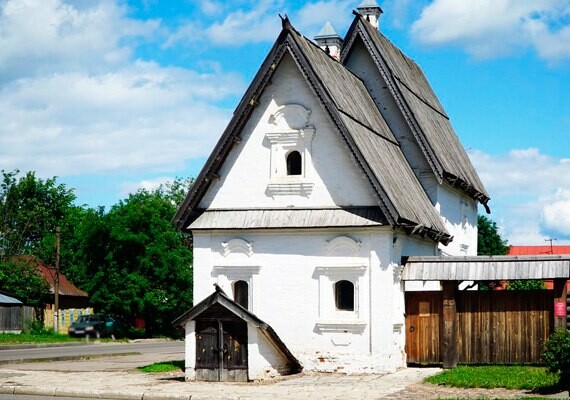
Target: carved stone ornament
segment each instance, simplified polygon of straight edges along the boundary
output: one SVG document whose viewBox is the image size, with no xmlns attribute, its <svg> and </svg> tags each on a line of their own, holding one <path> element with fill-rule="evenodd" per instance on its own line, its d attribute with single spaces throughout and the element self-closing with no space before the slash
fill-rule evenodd
<svg viewBox="0 0 570 400">
<path fill-rule="evenodd" d="M 226 258 L 229 254 L 236 253 L 246 254 L 250 258 L 253 254 L 253 242 L 249 242 L 243 239 L 235 238 L 222 243 L 222 255 Z"/>
<path fill-rule="evenodd" d="M 294 104 L 290 104 L 279 107 L 275 113 L 270 116 L 269 123 L 278 128 L 283 129 L 299 130 L 308 127 L 308 123 L 311 112 L 311 110 L 307 109 L 300 105 Z"/>
</svg>

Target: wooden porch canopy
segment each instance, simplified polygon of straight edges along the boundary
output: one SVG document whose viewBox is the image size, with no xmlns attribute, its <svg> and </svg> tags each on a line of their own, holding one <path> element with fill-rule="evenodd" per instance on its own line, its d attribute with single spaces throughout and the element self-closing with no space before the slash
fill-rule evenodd
<svg viewBox="0 0 570 400">
<path fill-rule="evenodd" d="M 570 254 L 568 255 L 505 256 L 470 256 L 460 257 L 444 256 L 410 257 L 402 259 L 404 267 L 401 280 L 408 281 L 474 281 L 507 280 L 556 279 L 570 279 Z"/>
<path fill-rule="evenodd" d="M 172 324 L 176 326 L 183 326 L 189 321 L 199 319 L 201 315 L 208 313 L 221 315 L 220 311 L 232 314 L 237 318 L 257 328 L 274 347 L 279 352 L 284 356 L 288 363 L 290 374 L 301 372 L 303 368 L 301 364 L 291 352 L 270 325 L 260 319 L 255 315 L 230 298 L 216 283 L 215 286 L 215 292 L 174 320 Z"/>
</svg>

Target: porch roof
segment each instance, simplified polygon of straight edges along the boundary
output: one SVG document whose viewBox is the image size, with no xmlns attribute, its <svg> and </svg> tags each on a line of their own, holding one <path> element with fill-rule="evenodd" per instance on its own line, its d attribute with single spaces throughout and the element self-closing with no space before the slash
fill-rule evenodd
<svg viewBox="0 0 570 400">
<path fill-rule="evenodd" d="M 518 280 L 570 278 L 570 255 L 537 255 L 535 256 L 477 256 L 455 257 L 442 256 L 420 257 L 409 257 L 403 261 L 404 267 L 402 274 L 402 281 L 446 281 L 450 280 L 457 281 Z"/>
<path fill-rule="evenodd" d="M 225 292 L 215 283 L 215 292 L 193 307 L 172 322 L 176 326 L 182 326 L 188 321 L 197 319 L 205 312 L 216 306 L 221 306 L 238 318 L 257 327 L 268 340 L 288 361 L 292 373 L 299 372 L 302 370 L 301 364 L 290 351 L 271 326 L 243 307 L 227 296 Z"/>
</svg>

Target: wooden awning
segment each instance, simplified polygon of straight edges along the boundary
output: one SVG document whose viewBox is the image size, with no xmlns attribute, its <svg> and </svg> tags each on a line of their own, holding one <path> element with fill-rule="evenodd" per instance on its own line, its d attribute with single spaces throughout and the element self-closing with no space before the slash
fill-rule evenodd
<svg viewBox="0 0 570 400">
<path fill-rule="evenodd" d="M 409 257 L 403 260 L 404 267 L 401 280 L 408 281 L 476 281 L 503 280 L 518 280 L 570 278 L 570 255 L 564 255 L 511 256 L 486 256 L 452 257 L 441 256 L 437 257 Z"/>
</svg>

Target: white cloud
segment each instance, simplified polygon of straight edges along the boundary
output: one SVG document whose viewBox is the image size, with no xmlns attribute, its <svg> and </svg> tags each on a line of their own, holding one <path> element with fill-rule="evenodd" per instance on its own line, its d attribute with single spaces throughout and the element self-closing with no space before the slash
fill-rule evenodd
<svg viewBox="0 0 570 400">
<path fill-rule="evenodd" d="M 0 3 L 0 169 L 36 170 L 43 176 L 66 176 L 107 171 L 127 171 L 141 168 L 147 171 L 170 170 L 183 167 L 189 159 L 207 155 L 230 116 L 230 111 L 219 107 L 215 104 L 229 96 L 242 93 L 244 85 L 241 76 L 225 73 L 215 64 L 201 72 L 132 60 L 135 47 L 134 39 L 154 32 L 155 23 L 134 21 L 125 16 L 124 10 L 109 0 L 84 3 L 79 8 L 54 0 L 10 0 Z"/>
<path fill-rule="evenodd" d="M 126 182 L 121 185 L 121 197 L 128 197 L 129 194 L 134 194 L 140 189 L 142 189 L 151 192 L 159 188 L 163 185 L 174 182 L 176 178 L 168 176 L 162 176 L 149 180 L 144 180 L 136 182 Z"/>
<path fill-rule="evenodd" d="M 559 189 L 552 198 L 553 202 L 544 206 L 543 211 L 543 223 L 546 228 L 570 238 L 570 189 Z"/>
<path fill-rule="evenodd" d="M 478 151 L 471 151 L 470 156 L 491 197 L 492 218 L 496 221 L 511 244 L 523 245 L 527 244 L 544 244 L 544 239 L 556 234 L 561 245 L 565 239 L 570 243 L 570 159 L 558 159 L 542 154 L 538 149 L 515 150 L 501 155 L 491 155 Z M 498 203 L 501 207 L 494 207 Z"/>
<path fill-rule="evenodd" d="M 201 74 L 186 70 L 161 68 L 153 64 L 139 63 L 127 68 L 103 75 L 91 76 L 79 73 L 58 74 L 36 79 L 19 80 L 0 92 L 0 156 L 2 167 L 8 169 L 17 167 L 42 171 L 46 174 L 65 175 L 145 167 L 150 170 L 181 167 L 187 159 L 207 155 L 229 118 L 229 113 L 208 103 L 243 90 L 241 80 L 235 76 L 220 74 Z"/>
<path fill-rule="evenodd" d="M 554 62 L 570 58 L 570 28 L 568 24 L 570 16 L 570 3 L 566 0 L 540 0 L 530 1 L 508 0 L 479 0 L 473 1 L 435 0 L 424 8 L 419 18 L 412 26 L 412 34 L 419 42 L 430 45 L 453 45 L 464 47 L 469 53 L 478 58 L 488 58 L 508 54 L 518 48 L 532 47 L 542 59 Z"/>
<path fill-rule="evenodd" d="M 175 30 L 165 42 L 165 48 L 179 43 L 196 44 L 197 39 L 206 40 L 210 43 L 221 47 L 226 46 L 237 47 L 252 43 L 270 42 L 275 40 L 281 28 L 281 23 L 278 16 L 288 14 L 293 25 L 310 38 L 317 34 L 327 20 L 332 22 L 337 29 L 343 28 L 347 26 L 352 16 L 351 11 L 359 2 L 354 3 L 343 0 L 323 0 L 304 3 L 300 9 L 289 12 L 285 0 L 244 1 L 233 4 L 231 8 L 227 6 L 223 7 L 217 2 L 209 0 L 204 0 L 200 4 L 202 10 L 215 20 L 206 23 L 202 22 L 192 21 L 182 25 Z M 216 19 L 216 15 L 224 18 Z"/>
<path fill-rule="evenodd" d="M 81 70 L 95 72 L 128 62 L 132 54 L 132 48 L 127 44 L 137 38 L 150 35 L 157 27 L 157 21 L 142 22 L 124 18 L 125 10 L 110 1 L 92 2 L 91 6 L 79 9 L 58 0 L 9 0 L 0 5 L 0 78 L 0 82 L 36 74 L 44 74 L 59 71 Z"/>
</svg>

